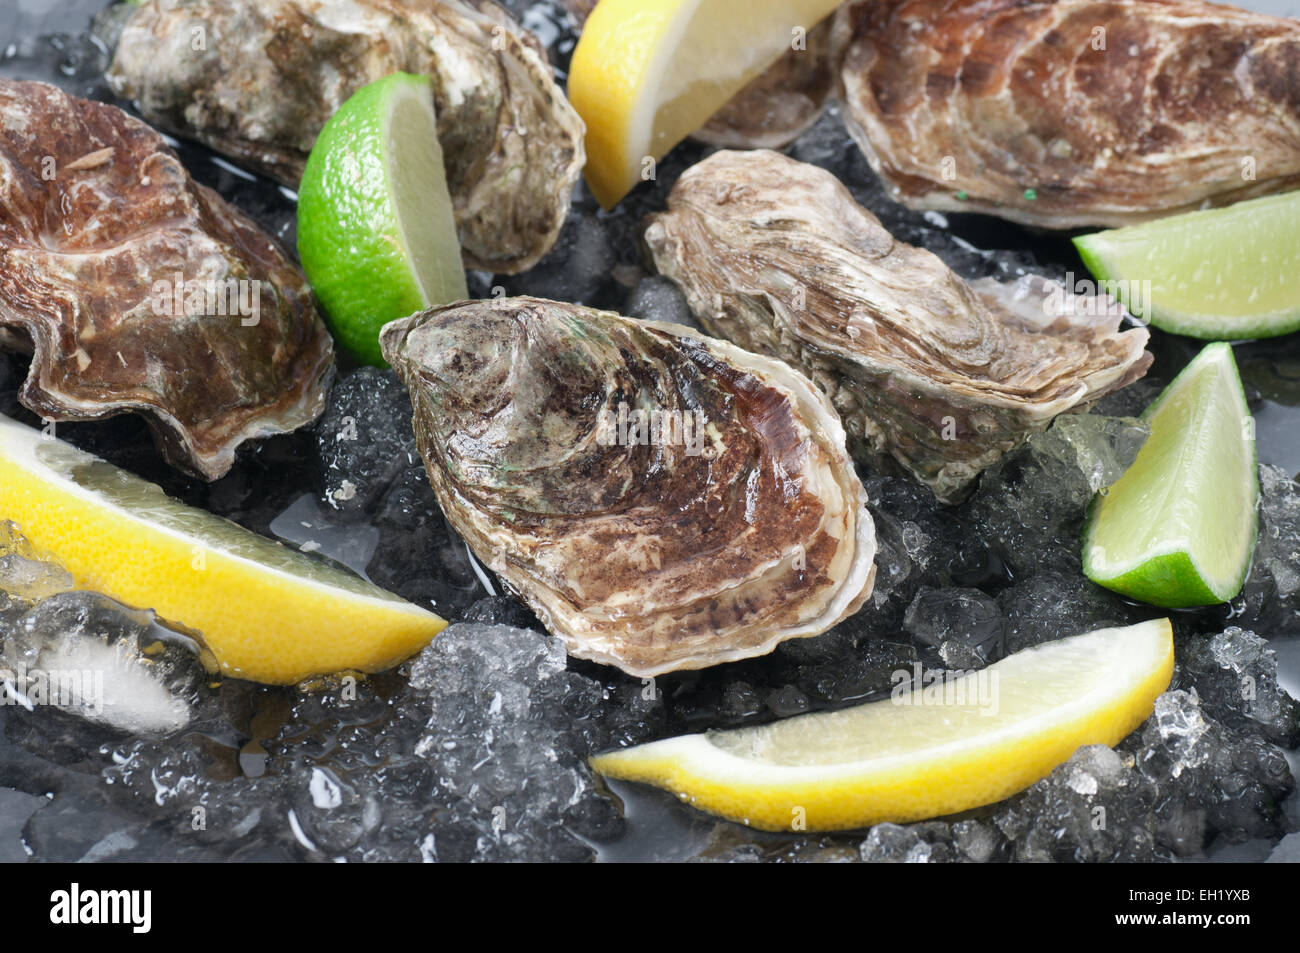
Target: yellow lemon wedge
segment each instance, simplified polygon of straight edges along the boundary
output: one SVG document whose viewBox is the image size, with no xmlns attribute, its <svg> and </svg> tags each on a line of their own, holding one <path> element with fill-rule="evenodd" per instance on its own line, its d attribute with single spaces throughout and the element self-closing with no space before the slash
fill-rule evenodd
<svg viewBox="0 0 1300 953">
<path fill-rule="evenodd" d="M 652 177 L 653 165 L 789 49 L 797 49 L 802 36 L 839 6 L 839 0 L 755 0 L 742 4 L 729 0 L 601 0 L 586 22 L 570 66 L 568 98 L 587 125 L 587 181 L 594 195 L 608 210 L 644 178 Z"/>
<path fill-rule="evenodd" d="M 312 676 L 347 670 L 381 672 L 420 649 L 447 624 L 444 620 L 347 572 L 166 496 L 159 487 L 0 414 L 0 520 L 11 521 L 34 547 L 60 563 L 73 577 L 78 587 L 100 591 L 130 606 L 153 609 L 163 619 L 198 632 L 226 675 L 267 683 L 291 684 Z"/>
<path fill-rule="evenodd" d="M 890 698 L 842 710 L 804 715 L 757 727 L 679 736 L 593 757 L 593 770 L 611 778 L 642 782 L 670 790 L 697 808 L 765 830 L 838 830 L 939 817 L 1002 800 L 1041 779 L 1085 744 L 1116 744 L 1152 714 L 1155 700 L 1170 684 L 1174 661 L 1171 625 L 1165 618 L 1122 628 L 1102 629 L 1024 650 L 980 671 L 896 689 Z"/>
</svg>

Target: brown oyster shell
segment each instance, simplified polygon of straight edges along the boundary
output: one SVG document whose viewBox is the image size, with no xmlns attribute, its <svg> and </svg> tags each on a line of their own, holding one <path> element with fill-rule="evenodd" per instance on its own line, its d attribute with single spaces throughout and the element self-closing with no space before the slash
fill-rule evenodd
<svg viewBox="0 0 1300 953">
<path fill-rule="evenodd" d="M 161 127 L 198 140 L 248 166 L 295 187 L 319 131 L 341 104 L 360 87 L 399 70 L 431 77 L 440 137 L 466 267 L 513 274 L 531 267 L 552 247 L 565 220 L 572 190 L 585 162 L 584 125 L 555 83 L 544 49 L 504 11 L 488 0 L 146 0 L 124 27 L 108 77 L 116 93 L 133 101 L 144 116 Z"/>
<path fill-rule="evenodd" d="M 1091 300 L 1055 308 L 1047 282 L 1007 285 L 987 280 L 968 285 L 932 253 L 899 242 L 828 172 L 769 151 L 715 153 L 683 174 L 669 196 L 669 211 L 652 217 L 644 236 L 659 271 L 678 283 L 705 329 L 750 350 L 780 357 L 799 367 L 827 392 L 862 454 L 877 465 L 889 456 L 946 502 L 959 499 L 980 472 L 1065 410 L 1078 409 L 1141 376 L 1150 363 L 1146 329 L 1117 330 L 1122 314 L 1116 306 L 1090 317 Z"/>
<path fill-rule="evenodd" d="M 388 324 L 381 335 L 384 352 L 411 392 L 418 443 L 442 509 L 473 551 L 527 601 L 548 629 L 565 640 L 570 652 L 645 677 L 763 654 L 785 639 L 817 635 L 855 611 L 872 591 L 876 537 L 861 484 L 844 449 L 844 430 L 822 394 L 791 367 L 674 325 L 642 322 L 580 306 L 529 298 L 458 303 Z M 620 404 L 649 411 L 645 444 L 619 429 Z M 702 429 L 664 429 L 665 414 L 698 412 Z"/>
<path fill-rule="evenodd" d="M 804 49 L 790 49 L 779 60 L 748 84 L 714 115 L 706 125 L 692 134 L 692 138 L 709 144 L 730 148 L 782 148 L 795 140 L 816 122 L 835 93 L 837 80 L 831 40 L 833 16 L 809 30 Z M 595 7 L 597 0 L 564 0 L 565 6 L 578 25 L 582 25 Z"/>
<path fill-rule="evenodd" d="M 898 201 L 915 208 L 984 212 L 1022 223 L 1057 228 L 1091 225 L 1118 226 L 1300 186 L 1300 22 L 1193 0 L 874 0 L 849 4 L 841 21 L 849 32 L 841 73 L 850 129 L 875 171 Z"/>
<path fill-rule="evenodd" d="M 35 351 L 20 399 L 33 412 L 54 420 L 97 419 L 130 410 L 144 414 L 171 463 L 206 479 L 216 479 L 232 467 L 237 446 L 245 440 L 300 428 L 320 415 L 333 370 L 333 349 L 303 274 L 255 224 L 208 189 L 194 183 L 160 135 L 113 106 L 74 98 L 47 84 L 0 80 L 0 343 Z M 178 275 L 183 282 L 248 281 L 246 303 L 258 294 L 257 320 L 250 314 L 189 314 L 160 292 L 174 289 Z"/>
</svg>

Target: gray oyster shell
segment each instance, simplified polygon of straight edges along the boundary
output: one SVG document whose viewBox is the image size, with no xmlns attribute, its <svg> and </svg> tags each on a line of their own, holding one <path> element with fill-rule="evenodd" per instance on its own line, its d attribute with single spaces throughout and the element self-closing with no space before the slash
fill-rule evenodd
<svg viewBox="0 0 1300 953">
<path fill-rule="evenodd" d="M 22 404 L 43 417 L 60 421 L 95 419 L 133 410 L 145 415 L 171 464 L 211 481 L 230 469 L 241 441 L 301 428 L 319 417 L 333 372 L 332 341 L 319 317 L 306 278 L 272 239 L 215 193 L 193 182 L 160 135 L 116 107 L 75 98 L 48 84 L 0 80 L 0 346 L 33 351 L 31 370 L 19 394 Z"/>
<path fill-rule="evenodd" d="M 851 133 L 895 199 L 911 207 L 982 212 L 1041 227 L 1117 226 L 1300 187 L 1300 21 L 1194 0 L 873 0 L 848 4 L 837 23 L 845 31 L 841 83 Z"/>
<path fill-rule="evenodd" d="M 1123 313 L 1115 305 L 1099 309 L 1100 298 L 1068 304 L 1060 289 L 1039 279 L 1007 286 L 990 280 L 967 284 L 932 253 L 898 242 L 830 173 L 771 151 L 717 153 L 683 173 L 670 195 L 667 212 L 652 217 L 644 235 L 658 270 L 678 283 L 705 329 L 752 351 L 781 357 L 805 371 L 830 397 L 862 454 L 876 465 L 889 456 L 946 502 L 960 499 L 977 475 L 1061 412 L 1080 408 L 1140 377 L 1149 365 L 1146 329 L 1117 330 Z"/>
<path fill-rule="evenodd" d="M 843 429 L 824 397 L 805 377 L 785 365 L 685 329 L 533 297 L 459 303 L 391 323 L 381 332 L 382 349 L 411 392 L 418 443 L 443 512 L 475 553 L 528 602 L 548 629 L 565 640 L 569 652 L 644 677 L 765 654 L 782 640 L 819 634 L 861 607 L 874 585 L 875 534 L 861 484 L 845 451 Z"/>
<path fill-rule="evenodd" d="M 555 83 L 543 49 L 504 10 L 484 0 L 146 0 L 124 26 L 107 79 L 117 94 L 133 101 L 144 116 L 161 127 L 202 142 L 242 163 L 296 187 L 317 134 L 341 104 L 360 87 L 399 70 L 429 76 L 433 83 L 438 129 L 466 267 L 513 274 L 531 267 L 553 246 L 567 214 L 572 190 L 585 162 L 584 125 Z"/>
</svg>

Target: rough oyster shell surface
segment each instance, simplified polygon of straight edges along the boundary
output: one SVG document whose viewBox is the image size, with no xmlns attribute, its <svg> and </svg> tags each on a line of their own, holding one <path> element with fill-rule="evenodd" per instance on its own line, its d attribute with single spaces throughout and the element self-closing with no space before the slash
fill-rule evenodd
<svg viewBox="0 0 1300 953">
<path fill-rule="evenodd" d="M 1141 376 L 1150 362 L 1146 329 L 1117 330 L 1122 315 L 1114 305 L 1087 313 L 1101 298 L 1072 307 L 1045 282 L 967 284 L 932 253 L 898 242 L 826 171 L 768 151 L 717 153 L 683 173 L 670 195 L 667 212 L 652 217 L 644 235 L 659 271 L 678 283 L 705 329 L 750 350 L 780 357 L 802 369 L 827 392 L 849 431 L 871 455 L 888 454 L 944 501 L 959 499 L 978 473 L 1064 411 L 1081 407 Z"/>
<path fill-rule="evenodd" d="M 358 88 L 399 70 L 432 78 L 439 136 L 466 266 L 502 273 L 526 271 L 552 247 L 565 220 L 573 187 L 585 162 L 583 123 L 556 85 L 544 49 L 503 10 L 488 0 L 146 0 L 123 28 L 108 78 L 116 93 L 132 100 L 150 122 L 203 143 L 287 184 L 296 185 L 321 127 Z"/>
<path fill-rule="evenodd" d="M 844 430 L 822 394 L 791 367 L 675 325 L 642 322 L 578 306 L 530 298 L 459 303 L 391 323 L 381 333 L 385 355 L 411 391 L 417 440 L 443 511 L 472 549 L 529 603 L 549 630 L 565 639 L 570 652 L 645 677 L 763 654 L 785 639 L 818 634 L 855 611 L 869 595 L 874 579 L 875 535 L 862 487 L 844 448 Z"/>
<path fill-rule="evenodd" d="M 95 419 L 130 410 L 144 414 L 173 465 L 212 480 L 232 466 L 236 447 L 246 439 L 289 431 L 312 422 L 321 412 L 333 369 L 333 349 L 303 274 L 255 224 L 208 189 L 193 182 L 160 135 L 113 106 L 75 98 L 47 84 L 0 80 L 0 343 L 32 350 L 35 356 L 19 399 L 33 412 L 55 420 Z"/>
<path fill-rule="evenodd" d="M 1117 226 L 1300 186 L 1300 22 L 1193 0 L 874 0 L 849 4 L 839 22 L 849 33 L 840 78 L 850 129 L 874 169 L 896 199 L 912 207 L 985 212 L 1019 222 L 1056 228 L 1090 225 Z"/>
</svg>

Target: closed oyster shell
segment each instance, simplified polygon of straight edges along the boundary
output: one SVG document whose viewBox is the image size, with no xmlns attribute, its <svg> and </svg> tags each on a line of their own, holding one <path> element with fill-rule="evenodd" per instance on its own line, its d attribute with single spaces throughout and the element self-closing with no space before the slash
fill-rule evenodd
<svg viewBox="0 0 1300 953">
<path fill-rule="evenodd" d="M 386 325 L 381 336 L 385 355 L 412 392 L 416 436 L 442 510 L 475 553 L 528 602 L 548 629 L 565 640 L 570 652 L 645 677 L 763 654 L 785 639 L 817 635 L 855 611 L 869 595 L 874 579 L 875 538 L 862 487 L 846 454 L 842 426 L 820 392 L 790 367 L 674 325 L 641 322 L 589 308 L 531 298 L 459 303 Z M 638 411 L 646 413 L 644 430 L 626 427 Z"/>
<path fill-rule="evenodd" d="M 144 414 L 172 464 L 209 480 L 231 468 L 237 446 L 246 439 L 289 431 L 312 422 L 321 412 L 333 369 L 332 342 L 318 315 L 305 277 L 270 238 L 213 192 L 193 182 L 160 135 L 113 106 L 75 98 L 46 83 L 0 81 L 0 345 L 30 348 L 35 354 L 19 399 L 33 412 L 55 420 L 97 419 L 130 410 Z"/>
<path fill-rule="evenodd" d="M 503 10 L 486 0 L 146 0 L 124 27 L 108 77 L 116 93 L 133 101 L 144 116 L 161 127 L 198 140 L 242 163 L 296 187 L 309 152 L 326 120 L 360 87 L 399 70 L 431 77 L 449 188 L 466 266 L 511 274 L 531 267 L 552 247 L 567 215 L 571 192 L 584 164 L 584 125 L 557 87 L 542 47 Z"/>
<path fill-rule="evenodd" d="M 877 465 L 888 454 L 944 501 L 958 500 L 979 473 L 1063 411 L 1080 408 L 1141 376 L 1150 362 L 1145 328 L 1118 332 L 1121 312 L 1085 301 L 1068 310 L 1062 290 L 1041 281 L 1007 286 L 988 280 L 969 285 L 931 253 L 899 242 L 828 172 L 769 151 L 717 153 L 683 173 L 670 195 L 667 212 L 652 217 L 644 235 L 658 270 L 678 283 L 705 329 L 750 350 L 779 356 L 803 370 L 826 391 L 863 453 Z"/>
<path fill-rule="evenodd" d="M 852 134 L 895 199 L 911 207 L 985 212 L 1014 221 L 1053 228 L 1093 225 L 1117 226 L 1300 186 L 1300 22 L 1193 0 L 874 0 L 849 4 L 842 22 L 850 33 L 842 66 L 842 85 Z"/>
</svg>

